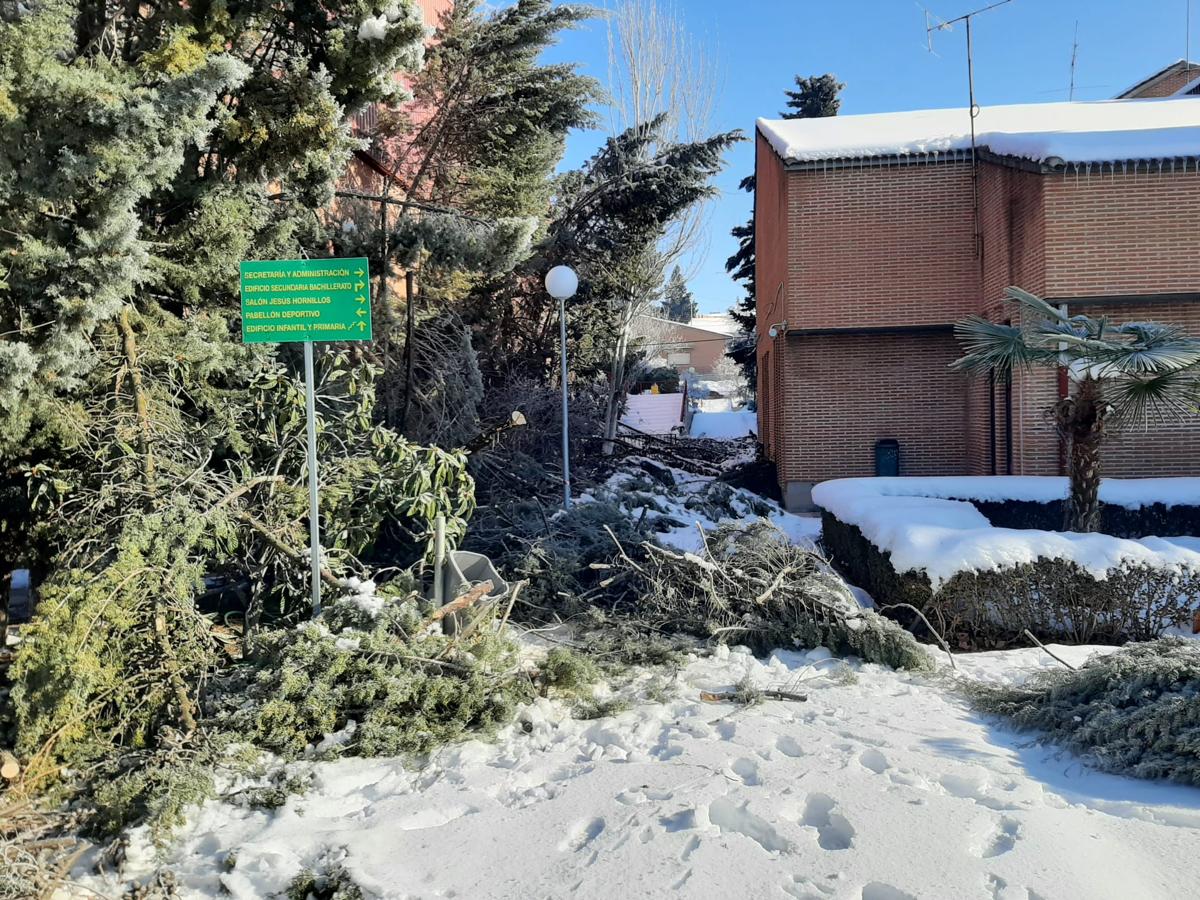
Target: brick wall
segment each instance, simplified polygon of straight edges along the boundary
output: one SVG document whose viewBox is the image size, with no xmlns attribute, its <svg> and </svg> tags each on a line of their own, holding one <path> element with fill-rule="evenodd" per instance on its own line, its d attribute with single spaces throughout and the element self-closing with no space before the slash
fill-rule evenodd
<svg viewBox="0 0 1200 900">
<path fill-rule="evenodd" d="M 938 324 L 950 322 L 973 310 L 979 291 L 979 273 L 973 245 L 973 220 L 970 166 L 961 163 L 815 171 L 795 171 L 788 173 L 789 231 L 787 318 L 792 328 L 819 328 Z"/>
<path fill-rule="evenodd" d="M 788 273 L 788 182 L 782 162 L 761 134 L 756 139 L 756 181 L 755 204 L 756 240 L 756 307 L 758 340 L 759 402 L 758 408 L 759 434 L 769 458 L 780 465 L 787 451 L 779 445 L 780 421 L 786 398 L 784 386 L 776 375 L 779 357 L 783 341 L 772 341 L 768 334 L 769 327 L 785 318 L 783 305 Z"/>
<path fill-rule="evenodd" d="M 1150 293 L 1200 290 L 1200 254 L 1196 250 L 1195 239 L 1200 230 L 1200 176 L 1192 163 L 1188 171 L 1171 173 L 1169 162 L 1160 173 L 1156 162 L 1149 171 L 1143 162 L 1136 173 L 1107 168 L 1102 172 L 1043 176 L 1045 197 L 1046 293 L 1053 297 Z"/>
<path fill-rule="evenodd" d="M 1113 477 L 1200 476 L 1200 416 L 1193 415 L 1180 419 L 1173 418 L 1155 421 L 1146 426 L 1111 429 L 1102 452 L 1103 474 Z M 1068 311 L 1109 316 L 1114 322 L 1139 321 L 1155 321 L 1180 327 L 1190 335 L 1200 337 L 1200 305 L 1193 303 L 1115 304 L 1071 306 Z"/>
<path fill-rule="evenodd" d="M 788 456 L 780 465 L 780 482 L 811 482 L 829 478 L 874 475 L 874 447 L 876 440 L 892 438 L 900 442 L 902 475 L 966 474 L 966 380 L 947 368 L 958 352 L 955 340 L 950 333 L 787 337 L 788 354 L 783 376 L 790 399 L 782 442 L 788 447 Z"/>
<path fill-rule="evenodd" d="M 1059 474 L 1062 448 L 1046 412 L 1061 395 L 1060 373 L 1051 369 L 1014 374 L 1009 400 L 1002 382 L 991 393 L 986 379 L 968 379 L 945 368 L 961 351 L 952 334 L 890 333 L 801 334 L 804 329 L 866 329 L 948 324 L 976 311 L 998 321 L 1021 316 L 1017 307 L 1001 302 L 1005 287 L 1015 284 L 1049 298 L 1200 292 L 1200 260 L 1194 238 L 1200 231 L 1200 172 L 1170 166 L 1044 174 L 987 162 L 979 165 L 981 255 L 975 255 L 970 166 L 960 163 L 789 172 L 759 138 L 758 247 L 761 431 L 783 484 L 873 473 L 873 443 L 883 437 L 901 440 L 904 474 L 990 473 L 995 411 L 995 470 L 1002 474 Z M 1200 474 L 1200 422 L 1200 418 L 1111 436 L 1104 469 L 1110 476 Z M 1200 336 L 1200 304 L 1099 310 L 1119 320 L 1152 318 L 1177 324 Z M 786 317 L 792 334 L 773 342 L 766 335 L 767 326 Z M 775 299 L 783 285 L 786 316 Z"/>
</svg>

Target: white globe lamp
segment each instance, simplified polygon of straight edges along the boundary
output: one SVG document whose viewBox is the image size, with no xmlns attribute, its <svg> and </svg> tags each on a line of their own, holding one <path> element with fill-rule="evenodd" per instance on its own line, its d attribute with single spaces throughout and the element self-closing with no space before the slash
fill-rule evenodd
<svg viewBox="0 0 1200 900">
<path fill-rule="evenodd" d="M 545 285 L 548 293 L 556 300 L 566 300 L 573 296 L 578 288 L 578 275 L 569 267 L 562 264 L 551 269 L 547 274 L 545 280 Z"/>
</svg>

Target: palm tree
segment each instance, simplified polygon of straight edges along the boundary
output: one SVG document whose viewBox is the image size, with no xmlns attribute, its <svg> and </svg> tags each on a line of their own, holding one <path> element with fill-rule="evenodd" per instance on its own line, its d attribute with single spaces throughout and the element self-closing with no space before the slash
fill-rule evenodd
<svg viewBox="0 0 1200 900">
<path fill-rule="evenodd" d="M 1016 370 L 1029 370 L 1036 366 L 1067 369 L 1071 391 L 1047 412 L 1067 447 L 1070 487 L 1064 530 L 1094 533 L 1099 527 L 1100 450 L 1108 425 L 1144 424 L 1151 418 L 1179 417 L 1196 412 L 1200 388 L 1200 342 L 1172 326 L 1151 322 L 1112 323 L 1105 317 L 1069 316 L 1044 300 L 1015 286 L 1006 290 L 1006 298 L 1021 306 L 1020 325 L 997 324 L 977 315 L 958 322 L 954 330 L 966 353 L 951 366 L 969 373 L 1008 377 Z"/>
</svg>

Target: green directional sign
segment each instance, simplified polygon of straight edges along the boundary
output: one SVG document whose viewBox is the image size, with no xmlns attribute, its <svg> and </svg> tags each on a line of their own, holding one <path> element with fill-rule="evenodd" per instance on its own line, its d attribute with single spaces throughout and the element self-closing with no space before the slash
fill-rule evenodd
<svg viewBox="0 0 1200 900">
<path fill-rule="evenodd" d="M 364 258 L 244 261 L 240 264 L 242 327 L 242 342 L 369 341 L 372 337 L 368 260 Z"/>
</svg>

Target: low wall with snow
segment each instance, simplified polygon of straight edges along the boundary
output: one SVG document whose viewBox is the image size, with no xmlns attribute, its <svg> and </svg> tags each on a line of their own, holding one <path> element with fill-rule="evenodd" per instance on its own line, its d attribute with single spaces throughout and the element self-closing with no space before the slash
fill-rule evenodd
<svg viewBox="0 0 1200 900">
<path fill-rule="evenodd" d="M 1200 597 L 1200 542 L 1197 538 L 1068 533 L 1044 529 L 997 527 L 981 510 L 1005 511 L 1014 504 L 1053 510 L 1067 494 L 1067 479 L 1032 477 L 862 478 L 826 482 L 815 487 L 812 498 L 824 512 L 823 541 L 833 557 L 852 579 L 871 592 L 879 604 L 904 603 L 938 614 L 945 629 L 965 628 L 970 643 L 1000 642 L 1027 629 L 1061 640 L 1122 640 L 1155 636 L 1164 629 L 1189 623 Z M 1161 521 L 1169 510 L 1186 520 L 1195 517 L 1200 500 L 1200 479 L 1148 479 L 1104 481 L 1100 498 L 1136 533 L 1139 516 Z"/>
</svg>

